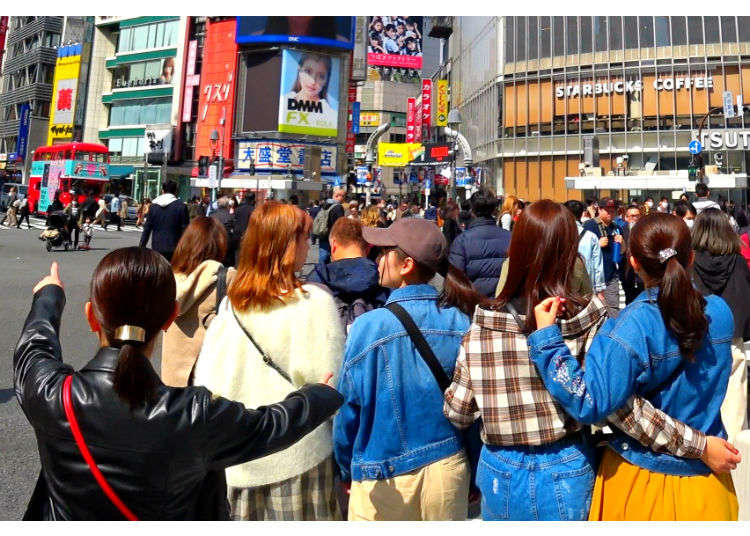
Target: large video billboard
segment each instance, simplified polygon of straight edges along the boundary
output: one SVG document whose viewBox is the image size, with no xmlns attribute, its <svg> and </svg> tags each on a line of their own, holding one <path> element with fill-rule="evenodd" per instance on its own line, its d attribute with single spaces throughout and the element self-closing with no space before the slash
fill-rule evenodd
<svg viewBox="0 0 750 536">
<path fill-rule="evenodd" d="M 397 67 L 418 70 L 422 69 L 422 41 L 423 17 L 399 16 L 373 16 L 369 18 L 368 33 L 368 64 L 374 66 L 384 66 Z"/>
<path fill-rule="evenodd" d="M 339 87 L 341 62 L 339 58 L 319 53 L 285 49 L 282 56 L 279 111 L 278 118 L 278 130 L 282 132 L 315 135 L 335 138 L 338 132 Z"/>
<path fill-rule="evenodd" d="M 352 50 L 354 43 L 354 17 L 338 16 L 283 17 L 275 16 L 248 16 L 246 17 L 237 17 L 237 23 L 236 42 L 240 44 L 263 43 L 284 43 L 307 44 L 340 48 Z"/>
</svg>

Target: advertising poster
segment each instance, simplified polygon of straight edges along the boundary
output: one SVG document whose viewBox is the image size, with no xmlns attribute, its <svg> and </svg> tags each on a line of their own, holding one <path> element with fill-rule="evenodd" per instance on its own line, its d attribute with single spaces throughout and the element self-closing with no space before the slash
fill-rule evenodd
<svg viewBox="0 0 750 536">
<path fill-rule="evenodd" d="M 359 118 L 359 127 L 376 127 L 380 125 L 381 121 L 381 114 L 378 112 L 361 112 Z"/>
<path fill-rule="evenodd" d="M 25 159 L 27 149 L 30 124 L 30 117 L 31 107 L 29 103 L 25 103 L 21 105 L 20 116 L 20 120 L 16 148 L 17 157 L 23 160 Z"/>
<path fill-rule="evenodd" d="M 255 43 L 284 43 L 307 44 L 340 48 L 351 50 L 354 46 L 354 35 L 355 17 L 348 16 L 296 16 L 292 17 L 274 16 L 247 16 L 236 18 L 236 43 L 242 44 Z"/>
<path fill-rule="evenodd" d="M 415 143 L 416 114 L 416 98 L 408 98 L 407 101 L 406 134 L 406 143 Z"/>
<path fill-rule="evenodd" d="M 87 161 L 67 160 L 65 163 L 65 175 L 69 177 L 76 178 L 96 179 L 107 180 L 109 173 L 109 164 Z"/>
<path fill-rule="evenodd" d="M 421 70 L 422 66 L 422 43 L 423 17 L 401 16 L 372 16 L 369 21 L 368 32 L 368 64 L 375 66 L 385 66 Z"/>
<path fill-rule="evenodd" d="M 281 93 L 279 106 L 278 131 L 283 132 L 314 135 L 328 137 L 336 137 L 338 132 L 338 102 L 341 59 L 325 54 L 284 49 L 282 59 Z"/>
<path fill-rule="evenodd" d="M 437 80 L 436 111 L 436 117 L 435 125 L 439 127 L 447 126 L 448 106 L 448 80 Z"/>
<path fill-rule="evenodd" d="M 429 138 L 430 134 L 431 121 L 432 117 L 432 79 L 422 79 L 422 91 L 421 122 L 422 138 L 425 139 Z"/>
<path fill-rule="evenodd" d="M 238 156 L 236 168 L 240 170 L 248 170 L 253 162 L 256 171 L 285 171 L 302 172 L 304 168 L 305 151 L 309 144 L 294 143 L 266 140 L 238 141 Z M 321 145 L 320 165 L 322 174 L 331 174 L 336 173 L 337 147 L 332 145 Z"/>
<path fill-rule="evenodd" d="M 423 145 L 421 149 L 414 153 L 414 158 L 407 164 L 413 166 L 440 166 L 444 165 L 450 161 L 450 148 L 448 144 L 442 144 L 428 143 Z"/>
<path fill-rule="evenodd" d="M 360 130 L 360 113 L 361 103 L 357 101 L 352 104 L 352 127 L 354 135 L 359 134 Z"/>
<path fill-rule="evenodd" d="M 357 185 L 367 185 L 368 169 L 366 166 L 358 166 L 356 169 L 356 179 Z"/>
<path fill-rule="evenodd" d="M 414 159 L 416 154 L 420 152 L 422 148 L 421 144 L 411 143 L 378 143 L 378 165 L 382 167 L 403 167 L 408 165 Z"/>
<path fill-rule="evenodd" d="M 65 163 L 62 161 L 55 161 L 46 163 L 40 190 L 40 196 L 37 209 L 42 212 L 46 212 L 48 207 L 54 199 L 54 197 L 60 186 L 60 178 L 65 172 Z"/>
</svg>

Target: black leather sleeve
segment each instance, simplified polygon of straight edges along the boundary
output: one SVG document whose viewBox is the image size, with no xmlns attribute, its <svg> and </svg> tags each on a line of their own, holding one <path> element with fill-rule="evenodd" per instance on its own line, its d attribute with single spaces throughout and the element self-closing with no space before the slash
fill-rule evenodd
<svg viewBox="0 0 750 536">
<path fill-rule="evenodd" d="M 56 285 L 47 285 L 38 291 L 34 296 L 30 313 L 28 315 L 14 353 L 14 384 L 16 395 L 24 411 L 28 413 L 28 399 L 37 394 L 44 396 L 44 391 L 49 385 L 48 380 L 62 369 L 68 368 L 62 362 L 62 354 L 59 339 L 60 322 L 66 299 L 63 289 Z"/>
<path fill-rule="evenodd" d="M 216 469 L 239 464 L 277 452 L 290 446 L 331 417 L 343 403 L 343 396 L 333 388 L 319 384 L 305 386 L 287 396 L 283 402 L 248 410 L 243 404 L 218 397 L 207 399 L 206 417 L 207 461 L 209 468 Z"/>
</svg>

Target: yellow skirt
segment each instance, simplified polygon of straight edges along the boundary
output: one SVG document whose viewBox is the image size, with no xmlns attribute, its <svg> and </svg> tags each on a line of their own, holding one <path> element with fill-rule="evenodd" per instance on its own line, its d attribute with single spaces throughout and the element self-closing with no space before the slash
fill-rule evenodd
<svg viewBox="0 0 750 536">
<path fill-rule="evenodd" d="M 606 448 L 597 474 L 589 517 L 589 521 L 655 520 L 668 521 L 699 520 L 710 521 L 736 521 L 738 517 L 738 503 L 730 474 L 687 476 L 667 475 L 650 471 L 631 464 L 611 449 Z"/>
</svg>

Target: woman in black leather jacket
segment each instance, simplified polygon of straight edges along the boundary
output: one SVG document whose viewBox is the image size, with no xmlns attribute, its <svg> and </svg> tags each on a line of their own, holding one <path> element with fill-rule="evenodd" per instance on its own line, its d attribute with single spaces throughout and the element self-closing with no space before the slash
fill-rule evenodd
<svg viewBox="0 0 750 536">
<path fill-rule="evenodd" d="M 72 434 L 62 401 L 62 387 L 67 376 L 72 375 L 72 407 L 84 440 L 103 477 L 126 507 L 140 520 L 228 519 L 224 468 L 285 449 L 333 415 L 343 402 L 339 392 L 324 384 L 308 385 L 289 395 L 283 402 L 248 410 L 242 404 L 221 398 L 202 387 L 172 388 L 164 385 L 148 360 L 159 331 L 167 329 L 176 316 L 175 283 L 169 263 L 153 250 L 133 247 L 116 250 L 104 257 L 93 274 L 90 301 L 84 309 L 90 326 L 99 336 L 101 347 L 91 362 L 77 372 L 63 362 L 58 330 L 66 299 L 55 262 L 50 273 L 35 287 L 33 302 L 14 355 L 14 382 L 17 397 L 36 434 L 43 469 L 25 519 L 68 520 L 123 519 L 123 515 L 103 491 L 87 465 Z"/>
</svg>

